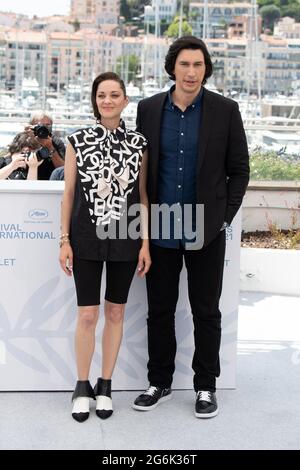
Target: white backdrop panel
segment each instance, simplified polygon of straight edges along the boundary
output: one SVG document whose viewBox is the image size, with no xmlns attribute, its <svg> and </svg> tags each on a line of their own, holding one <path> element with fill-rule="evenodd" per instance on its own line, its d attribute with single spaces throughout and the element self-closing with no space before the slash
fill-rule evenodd
<svg viewBox="0 0 300 470">
<path fill-rule="evenodd" d="M 0 224 L 0 390 L 72 390 L 76 380 L 76 371 L 73 341 L 76 318 L 76 302 L 73 280 L 66 277 L 60 269 L 58 261 L 58 241 L 60 230 L 60 205 L 64 182 L 18 181 L 0 181 L 1 201 Z M 113 379 L 113 388 L 126 390 L 143 389 L 147 384 L 147 344 L 146 317 L 147 311 L 145 282 L 136 276 L 132 285 L 127 307 L 123 341 Z M 221 375 L 217 383 L 218 388 L 236 388 L 236 350 L 240 239 L 240 213 L 227 231 L 227 244 L 225 260 L 223 292 L 221 302 L 223 332 L 221 350 Z M 180 295 L 176 316 L 177 354 L 173 388 L 191 389 L 193 373 L 191 367 L 193 351 L 193 336 L 192 321 L 187 294 L 186 272 L 184 268 L 180 282 Z M 97 345 L 91 375 L 92 384 L 100 374 L 101 352 L 100 342 L 103 325 L 103 315 L 101 315 L 97 331 Z M 105 277 L 103 276 L 101 292 L 103 298 L 105 291 Z"/>
</svg>

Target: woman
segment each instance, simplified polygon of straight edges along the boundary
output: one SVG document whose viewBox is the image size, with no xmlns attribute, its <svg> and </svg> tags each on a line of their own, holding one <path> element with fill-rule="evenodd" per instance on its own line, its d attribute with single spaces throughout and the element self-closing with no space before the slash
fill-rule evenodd
<svg viewBox="0 0 300 470">
<path fill-rule="evenodd" d="M 35 137 L 30 135 L 26 132 L 21 132 L 15 136 L 13 141 L 8 148 L 9 152 L 6 156 L 0 158 L 0 179 L 37 180 L 38 168 L 43 161 L 38 161 L 35 151 L 39 149 L 40 145 Z"/>
<path fill-rule="evenodd" d="M 109 418 L 113 411 L 111 393 L 111 379 L 121 342 L 125 307 L 130 286 L 137 264 L 140 277 L 144 277 L 151 264 L 148 239 L 147 216 L 148 201 L 146 191 L 147 146 L 146 139 L 139 133 L 126 129 L 124 122 L 120 118 L 121 113 L 128 103 L 124 83 L 115 73 L 109 72 L 99 75 L 93 82 L 91 98 L 97 125 L 77 131 L 68 138 L 65 163 L 65 188 L 62 205 L 60 265 L 68 276 L 74 275 L 78 306 L 78 319 L 75 337 L 75 345 L 78 379 L 72 398 L 73 402 L 72 417 L 81 423 L 89 417 L 89 398 L 96 398 L 96 414 L 103 419 Z M 106 264 L 106 288 L 104 309 L 105 323 L 102 340 L 102 377 L 98 379 L 93 391 L 88 379 L 95 343 L 95 330 L 99 314 L 101 276 L 104 260 Z M 125 206 L 129 208 L 138 203 L 139 208 L 146 209 L 141 212 L 142 237 L 115 237 L 125 220 L 129 220 Z M 130 225 L 126 221 L 126 229 Z"/>
</svg>

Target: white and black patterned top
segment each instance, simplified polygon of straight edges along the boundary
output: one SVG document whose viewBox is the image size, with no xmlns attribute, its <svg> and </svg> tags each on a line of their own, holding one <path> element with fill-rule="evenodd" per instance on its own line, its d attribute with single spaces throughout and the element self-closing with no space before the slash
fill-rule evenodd
<svg viewBox="0 0 300 470">
<path fill-rule="evenodd" d="M 95 126 L 78 130 L 67 138 L 76 152 L 77 174 L 77 181 L 72 214 L 71 232 L 72 246 L 76 256 L 85 259 L 125 261 L 137 258 L 141 240 L 121 239 L 115 239 L 99 240 L 96 233 L 97 227 L 118 224 L 124 214 L 125 208 L 129 208 L 133 204 L 139 203 L 139 172 L 143 154 L 147 146 L 147 142 L 144 136 L 138 132 L 126 129 L 124 122 L 120 120 L 120 126 L 114 130 L 110 130 L 100 124 Z"/>
</svg>

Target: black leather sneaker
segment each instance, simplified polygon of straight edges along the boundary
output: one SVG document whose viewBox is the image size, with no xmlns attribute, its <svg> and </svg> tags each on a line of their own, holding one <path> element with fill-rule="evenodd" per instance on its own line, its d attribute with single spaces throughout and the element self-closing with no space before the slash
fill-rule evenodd
<svg viewBox="0 0 300 470">
<path fill-rule="evenodd" d="M 210 418 L 216 416 L 218 413 L 218 407 L 216 398 L 215 393 L 208 391 L 198 391 L 196 394 L 195 412 L 195 416 L 198 418 Z"/>
<path fill-rule="evenodd" d="M 171 388 L 162 388 L 153 386 L 149 386 L 149 388 L 142 394 L 138 396 L 134 402 L 133 407 L 134 409 L 142 411 L 149 411 L 154 409 L 161 403 L 168 400 L 172 398 L 172 392 Z"/>
</svg>

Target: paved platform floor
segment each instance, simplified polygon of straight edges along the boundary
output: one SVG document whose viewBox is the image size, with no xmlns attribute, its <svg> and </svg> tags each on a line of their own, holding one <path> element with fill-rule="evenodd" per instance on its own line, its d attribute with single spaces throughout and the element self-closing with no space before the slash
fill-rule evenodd
<svg viewBox="0 0 300 470">
<path fill-rule="evenodd" d="M 114 392 L 115 413 L 108 421 L 103 422 L 92 412 L 88 421 L 81 424 L 75 422 L 70 415 L 70 393 L 55 392 L 31 393 L 0 393 L 0 449 L 127 449 L 164 449 L 168 450 L 183 449 L 300 449 L 300 297 L 287 297 L 268 294 L 243 292 L 240 296 L 237 373 L 237 390 L 219 390 L 217 395 L 220 409 L 219 416 L 208 421 L 194 418 L 194 391 L 175 391 L 172 399 L 151 412 L 143 413 L 130 409 L 130 404 L 136 396 L 136 392 Z"/>
</svg>

